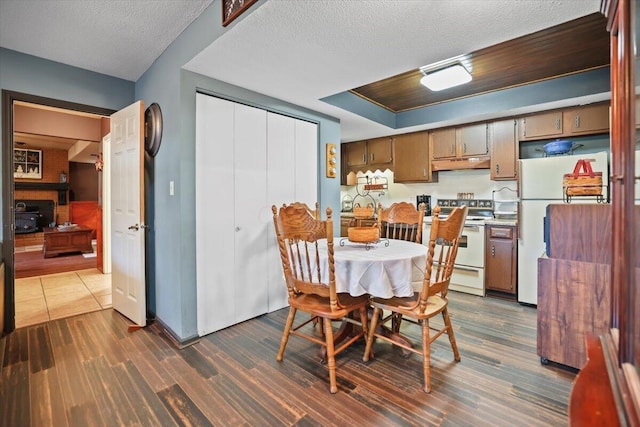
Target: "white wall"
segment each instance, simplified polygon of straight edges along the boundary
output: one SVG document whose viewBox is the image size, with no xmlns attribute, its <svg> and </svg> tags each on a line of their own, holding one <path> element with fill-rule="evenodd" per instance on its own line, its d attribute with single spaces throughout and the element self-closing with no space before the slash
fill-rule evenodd
<svg viewBox="0 0 640 427">
<path fill-rule="evenodd" d="M 517 190 L 517 181 L 491 181 L 489 169 L 474 170 L 439 171 L 438 182 L 432 183 L 414 183 L 410 184 L 394 183 L 393 178 L 393 172 L 389 170 L 363 173 L 359 172 L 357 177 L 374 176 L 386 177 L 388 181 L 388 190 L 384 192 L 370 192 L 377 203 L 382 203 L 383 207 L 387 207 L 393 203 L 402 201 L 416 203 L 416 195 L 422 194 L 431 195 L 432 206 L 435 206 L 437 199 L 457 198 L 457 193 L 474 193 L 473 199 L 492 199 L 493 192 L 505 187 Z M 356 197 L 356 186 L 342 186 L 341 187 L 341 198 L 348 194 L 352 197 Z M 495 200 L 513 199 L 516 194 L 505 190 L 495 194 Z"/>
</svg>

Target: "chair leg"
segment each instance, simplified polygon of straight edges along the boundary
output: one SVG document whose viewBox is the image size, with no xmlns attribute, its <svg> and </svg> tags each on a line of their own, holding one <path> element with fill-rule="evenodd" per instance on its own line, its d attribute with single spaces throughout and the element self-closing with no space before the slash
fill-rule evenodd
<svg viewBox="0 0 640 427">
<path fill-rule="evenodd" d="M 297 309 L 291 306 L 284 330 L 279 351 L 277 357 L 277 361 L 282 361 L 284 353 L 288 340 L 297 310 Z"/>
<path fill-rule="evenodd" d="M 449 338 L 454 356 L 454 360 L 458 362 L 461 360 L 459 352 L 455 338 L 453 329 L 451 321 L 448 313 L 448 309 L 446 307 L 442 313 L 443 319 L 447 330 L 447 334 Z"/>
<path fill-rule="evenodd" d="M 325 339 L 327 351 L 327 364 L 329 371 L 330 387 L 330 391 L 333 395 L 337 392 L 336 377 L 336 371 L 335 354 L 333 332 L 331 320 L 325 317 L 324 320 Z"/>
<path fill-rule="evenodd" d="M 392 329 L 393 333 L 399 334 L 402 320 L 402 314 L 398 313 L 394 313 L 392 316 Z"/>
<path fill-rule="evenodd" d="M 370 322 L 369 328 L 363 360 L 365 362 L 369 361 L 372 354 L 372 346 L 375 333 L 377 326 L 378 321 L 381 313 L 381 309 L 376 307 L 373 312 L 371 319 L 371 324 Z"/>
<path fill-rule="evenodd" d="M 430 393 L 431 389 L 430 378 L 430 332 L 429 323 L 427 319 L 426 319 L 421 322 L 422 326 L 422 336 L 423 358 L 424 389 L 425 393 Z"/>
<path fill-rule="evenodd" d="M 362 333 L 365 340 L 365 343 L 368 336 L 368 331 L 369 323 L 367 309 L 366 307 L 361 307 L 359 310 L 362 329 Z"/>
</svg>

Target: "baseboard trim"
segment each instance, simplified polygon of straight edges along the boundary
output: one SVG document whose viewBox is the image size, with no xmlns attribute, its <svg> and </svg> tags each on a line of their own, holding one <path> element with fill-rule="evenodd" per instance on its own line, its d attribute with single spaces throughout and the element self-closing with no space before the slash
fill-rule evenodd
<svg viewBox="0 0 640 427">
<path fill-rule="evenodd" d="M 178 349 L 182 349 L 190 346 L 200 341 L 200 337 L 198 336 L 193 337 L 182 340 L 167 326 L 161 320 L 156 317 L 156 318 L 153 322 L 149 327 L 149 329 L 158 335 L 166 338 L 172 345 Z"/>
</svg>

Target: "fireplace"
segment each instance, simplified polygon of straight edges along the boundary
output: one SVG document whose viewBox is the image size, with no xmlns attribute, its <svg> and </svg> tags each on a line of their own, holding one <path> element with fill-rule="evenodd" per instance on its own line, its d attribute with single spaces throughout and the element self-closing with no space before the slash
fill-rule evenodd
<svg viewBox="0 0 640 427">
<path fill-rule="evenodd" d="M 22 207 L 21 212 L 15 211 L 15 234 L 22 234 L 38 232 L 43 232 L 43 227 L 47 227 L 50 223 L 54 221 L 54 216 L 55 202 L 51 200 L 15 200 L 15 207 Z"/>
</svg>

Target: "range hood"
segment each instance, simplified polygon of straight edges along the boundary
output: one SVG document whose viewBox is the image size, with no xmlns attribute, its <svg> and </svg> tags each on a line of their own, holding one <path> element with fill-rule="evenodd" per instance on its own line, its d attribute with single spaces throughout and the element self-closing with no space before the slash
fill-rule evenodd
<svg viewBox="0 0 640 427">
<path fill-rule="evenodd" d="M 432 171 L 460 170 L 469 169 L 490 169 L 490 156 L 481 156 L 479 157 L 440 159 L 432 160 Z"/>
</svg>

